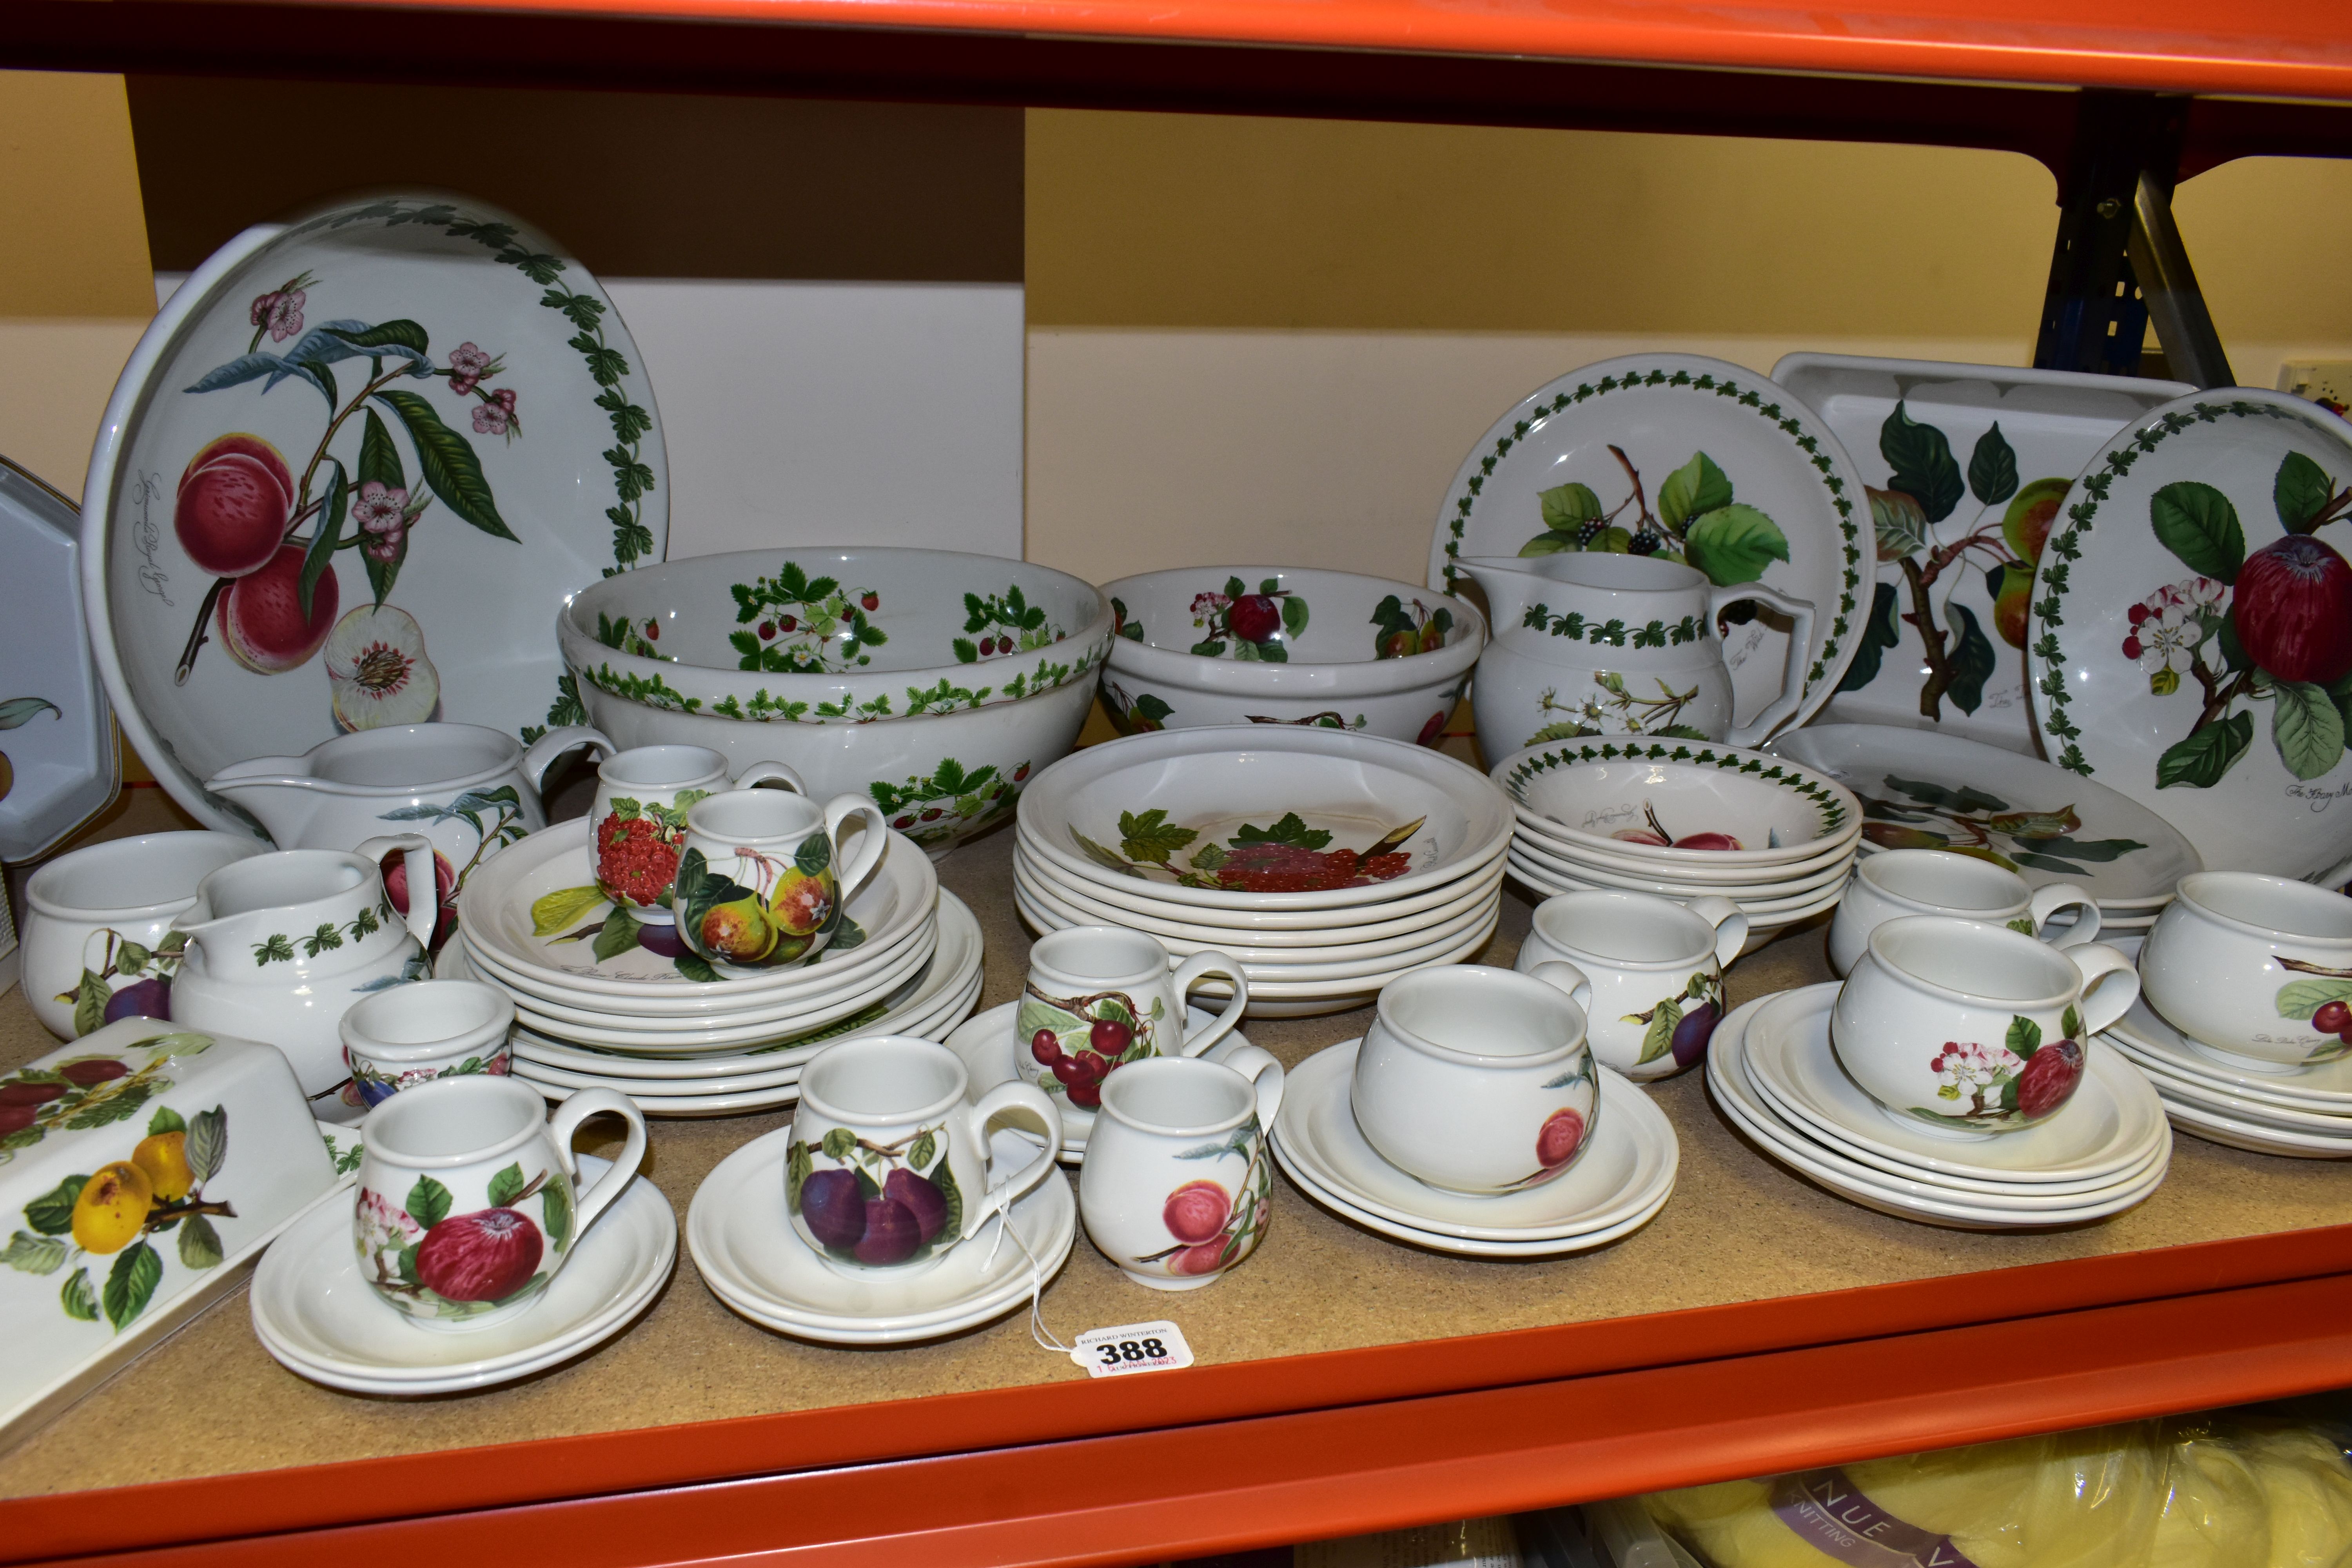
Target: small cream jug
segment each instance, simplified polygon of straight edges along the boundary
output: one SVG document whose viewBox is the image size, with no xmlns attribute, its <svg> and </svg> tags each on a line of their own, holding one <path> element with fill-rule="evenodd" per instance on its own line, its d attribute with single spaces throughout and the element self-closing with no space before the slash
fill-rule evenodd
<svg viewBox="0 0 2352 1568">
<path fill-rule="evenodd" d="M 1465 556 L 1460 562 L 1488 598 L 1494 637 L 1477 664 L 1472 700 L 1482 743 L 1491 758 L 1575 733 L 1674 733 L 1748 747 L 1768 736 L 1801 702 L 1816 607 L 1755 582 L 1717 587 L 1699 571 L 1667 560 L 1601 552 L 1571 552 L 1532 558 Z M 1753 600 L 1789 616 L 1793 623 L 1780 694 L 1747 723 L 1736 725 L 1731 675 L 1715 622 L 1730 604 Z"/>
<path fill-rule="evenodd" d="M 185 953 L 172 990 L 173 1022 L 188 1029 L 268 1041 L 286 1054 L 306 1095 L 315 1099 L 335 1089 L 348 1075 L 339 1026 L 343 1014 L 367 994 L 425 976 L 424 942 L 433 929 L 436 912 L 425 900 L 414 900 L 404 918 L 391 908 L 379 862 L 394 849 L 404 853 L 413 887 L 430 878 L 430 842 L 414 833 L 365 840 L 351 851 L 296 850 L 267 854 L 222 867 L 202 879 L 193 906 L 173 920 L 173 929 L 186 933 Z"/>
</svg>

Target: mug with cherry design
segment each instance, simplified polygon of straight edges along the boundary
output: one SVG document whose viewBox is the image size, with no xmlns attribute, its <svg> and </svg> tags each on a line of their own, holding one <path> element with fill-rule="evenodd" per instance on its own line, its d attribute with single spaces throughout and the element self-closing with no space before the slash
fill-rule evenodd
<svg viewBox="0 0 2352 1568">
<path fill-rule="evenodd" d="M 611 755 L 601 763 L 588 816 L 593 827 L 589 851 L 592 876 L 601 892 L 645 923 L 669 924 L 674 919 L 669 900 L 691 806 L 710 795 L 773 782 L 803 796 L 808 793 L 800 774 L 786 763 L 756 761 L 730 778 L 725 754 L 698 745 L 669 744 L 635 747 Z"/>
<path fill-rule="evenodd" d="M 1278 1060 L 1258 1047 L 1239 1044 L 1220 1061 L 1177 1057 L 1131 1062 L 1105 1081 L 1079 1181 L 1079 1210 L 1090 1241 L 1133 1282 L 1154 1289 L 1186 1290 L 1207 1285 L 1246 1258 L 1263 1240 L 1270 1220 L 1271 1156 L 1264 1136 L 1282 1100 L 1284 1071 Z"/>
<path fill-rule="evenodd" d="M 1171 955 L 1155 936 L 1124 927 L 1072 926 L 1043 935 L 1032 945 L 1026 985 L 1016 1015 L 1016 1070 L 1046 1091 L 1087 1112 L 1099 1106 L 1103 1085 L 1113 1070 L 1151 1057 L 1198 1057 L 1234 1029 L 1248 1004 L 1248 982 L 1239 961 L 1217 950 L 1202 951 L 1171 972 Z M 1192 985 L 1212 975 L 1226 978 L 1234 989 L 1231 1000 L 1211 1023 L 1185 1037 L 1185 995 Z"/>
</svg>

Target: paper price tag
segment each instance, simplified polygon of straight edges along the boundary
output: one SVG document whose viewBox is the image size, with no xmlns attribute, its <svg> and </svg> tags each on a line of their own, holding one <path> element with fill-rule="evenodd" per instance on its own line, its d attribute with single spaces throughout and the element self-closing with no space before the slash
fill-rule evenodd
<svg viewBox="0 0 2352 1568">
<path fill-rule="evenodd" d="M 1079 1334 L 1070 1352 L 1073 1359 L 1097 1379 L 1191 1366 L 1194 1359 L 1181 1331 L 1175 1323 L 1164 1321 L 1095 1329 Z"/>
</svg>

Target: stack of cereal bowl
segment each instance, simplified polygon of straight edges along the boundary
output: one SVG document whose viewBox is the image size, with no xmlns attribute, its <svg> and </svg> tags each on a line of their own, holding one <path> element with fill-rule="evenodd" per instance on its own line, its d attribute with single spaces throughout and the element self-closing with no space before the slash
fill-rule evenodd
<svg viewBox="0 0 2352 1568">
<path fill-rule="evenodd" d="M 1699 741 L 1623 736 L 1570 739 L 1505 757 L 1490 773 L 1514 806 L 1517 823 L 1507 858 L 1513 875 L 1541 895 L 1600 889 L 1641 891 L 1683 901 L 1713 896 L 1730 900 L 1749 919 L 1748 950 L 1787 927 L 1832 909 L 1838 901 L 1856 857 L 1864 815 L 1854 795 L 1834 781 L 1790 760 Z"/>
<path fill-rule="evenodd" d="M 794 1100 L 801 1068 L 824 1043 L 852 1034 L 887 1033 L 940 1038 L 970 1013 L 981 988 L 981 929 L 968 907 L 940 889 L 929 858 L 895 830 L 877 867 L 851 893 L 812 957 L 759 971 L 709 963 L 683 943 L 676 928 L 614 905 L 592 881 L 587 820 L 575 818 L 534 834 L 475 870 L 459 899 L 460 935 L 441 956 L 438 973 L 489 981 L 516 1002 L 515 1073 L 554 1100 L 589 1087 L 618 1089 L 652 1115 L 711 1115 L 776 1108 Z"/>
<path fill-rule="evenodd" d="M 1421 745 L 1309 726 L 1180 729 L 1124 738 L 1077 752 L 1040 773 L 1020 801 L 1015 863 L 1018 908 L 1034 930 L 1114 924 L 1150 933 L 1179 958 L 1213 948 L 1238 959 L 1247 978 L 1251 1015 L 1285 1017 L 1362 1005 L 1399 974 L 1470 958 L 1485 945 L 1496 922 L 1512 819 L 1507 801 L 1475 770 Z"/>
</svg>

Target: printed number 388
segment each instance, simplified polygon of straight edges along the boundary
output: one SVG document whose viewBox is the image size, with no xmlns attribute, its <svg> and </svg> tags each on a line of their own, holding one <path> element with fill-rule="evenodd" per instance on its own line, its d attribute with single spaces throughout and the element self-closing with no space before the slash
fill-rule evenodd
<svg viewBox="0 0 2352 1568">
<path fill-rule="evenodd" d="M 1113 1366 L 1124 1362 L 1131 1363 L 1148 1360 L 1166 1359 L 1169 1353 L 1159 1338 L 1153 1337 L 1136 1341 L 1108 1342 L 1096 1347 L 1102 1358 L 1100 1364 L 1106 1367 Z"/>
</svg>

